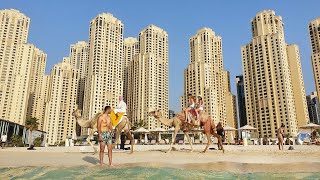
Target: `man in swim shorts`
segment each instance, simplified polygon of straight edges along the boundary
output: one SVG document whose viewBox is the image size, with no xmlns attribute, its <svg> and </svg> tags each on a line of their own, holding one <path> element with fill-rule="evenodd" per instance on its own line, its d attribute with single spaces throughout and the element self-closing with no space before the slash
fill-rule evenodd
<svg viewBox="0 0 320 180">
<path fill-rule="evenodd" d="M 107 144 L 108 151 L 109 165 L 109 166 L 113 167 L 112 160 L 112 142 L 113 132 L 111 118 L 110 119 L 111 108 L 110 106 L 106 106 L 103 113 L 99 118 L 97 123 L 98 129 L 98 136 L 100 144 L 100 154 L 99 152 L 100 164 L 101 166 L 105 164 L 103 162 L 105 146 Z"/>
</svg>

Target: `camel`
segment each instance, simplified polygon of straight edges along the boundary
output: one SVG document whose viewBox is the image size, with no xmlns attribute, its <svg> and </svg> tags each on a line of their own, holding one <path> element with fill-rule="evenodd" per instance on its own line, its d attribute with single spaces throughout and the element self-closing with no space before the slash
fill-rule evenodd
<svg viewBox="0 0 320 180">
<path fill-rule="evenodd" d="M 93 135 L 97 130 L 97 121 L 101 113 L 97 113 L 92 119 L 88 120 L 83 119 L 81 115 L 81 110 L 77 109 L 72 114 L 76 119 L 77 123 L 82 127 L 91 129 L 91 131 L 87 139 L 86 140 L 91 146 L 94 150 L 94 153 L 97 153 L 97 149 L 95 148 L 94 147 L 90 140 L 93 136 Z M 119 138 L 122 131 L 123 129 L 125 134 L 130 140 L 131 146 L 131 148 L 130 154 L 133 153 L 133 149 L 134 141 L 133 137 L 130 132 L 131 126 L 129 119 L 125 116 L 121 117 L 123 118 L 121 122 L 115 127 L 116 135 L 116 140 L 115 144 L 119 144 Z"/>
<path fill-rule="evenodd" d="M 192 130 L 194 126 L 190 124 L 185 122 L 185 113 L 186 112 L 182 111 L 175 115 L 172 119 L 167 119 L 163 117 L 161 112 L 158 110 L 150 110 L 149 115 L 154 117 L 158 120 L 163 124 L 170 127 L 172 126 L 175 128 L 173 137 L 169 150 L 166 152 L 171 152 L 174 141 L 175 143 L 176 136 L 179 130 L 182 130 L 186 136 L 190 144 L 191 148 L 191 153 L 193 150 L 192 143 L 189 136 L 188 132 Z M 202 126 L 204 130 L 203 134 L 206 134 L 208 142 L 205 148 L 201 153 L 205 153 L 210 145 L 211 143 L 211 135 L 212 135 L 218 139 L 218 144 L 224 152 L 224 150 L 222 144 L 222 139 L 215 131 L 215 126 L 213 121 L 210 116 L 206 113 L 202 111 L 200 114 L 200 126 Z M 195 119 L 195 117 L 194 113 L 190 116 Z"/>
</svg>

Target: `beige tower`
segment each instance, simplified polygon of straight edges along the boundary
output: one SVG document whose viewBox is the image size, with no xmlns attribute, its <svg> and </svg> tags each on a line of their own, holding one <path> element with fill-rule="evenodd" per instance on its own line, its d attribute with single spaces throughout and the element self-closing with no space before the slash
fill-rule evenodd
<svg viewBox="0 0 320 180">
<path fill-rule="evenodd" d="M 33 117 L 37 118 L 40 124 L 40 130 L 44 120 L 43 117 L 44 110 L 42 106 L 45 100 L 43 97 L 42 86 L 45 74 L 45 71 L 47 56 L 44 52 L 37 48 L 34 48 L 34 51 L 32 59 L 31 68 L 30 80 L 29 93 L 28 103 L 27 114 L 27 118 Z"/>
<path fill-rule="evenodd" d="M 226 99 L 227 95 L 232 96 L 230 89 L 230 84 L 228 78 L 228 73 L 223 69 L 222 46 L 222 42 L 221 37 L 217 36 L 213 30 L 205 27 L 199 30 L 196 35 L 190 38 L 189 44 L 190 46 L 190 63 L 187 68 L 184 72 L 184 96 L 181 97 L 181 105 L 182 109 L 186 108 L 187 99 L 187 95 L 191 94 L 195 96 L 202 96 L 204 101 L 205 111 L 208 112 L 215 122 L 216 123 L 221 122 L 225 125 L 227 120 Z M 229 108 L 233 109 L 231 101 L 229 103 L 230 107 Z"/>
<path fill-rule="evenodd" d="M 36 108 L 37 109 L 34 114 L 33 116 L 37 118 L 39 120 L 39 124 L 38 129 L 44 131 L 45 131 L 44 127 L 45 119 L 45 115 L 47 99 L 48 96 L 50 77 L 49 75 L 45 75 L 43 76 L 42 77 L 42 81 L 38 97 Z"/>
<path fill-rule="evenodd" d="M 310 39 L 312 51 L 312 57 L 311 55 L 313 69 L 315 85 L 316 89 L 318 95 L 320 94 L 320 17 L 314 20 L 309 23 L 309 29 Z M 320 101 L 320 96 L 318 96 L 318 100 L 319 103 Z"/>
<path fill-rule="evenodd" d="M 114 107 L 118 105 L 118 97 L 123 94 L 123 64 L 124 60 L 123 53 L 123 24 L 111 14 L 98 14 L 90 23 L 89 52 L 89 59 L 88 76 L 86 82 L 84 101 L 84 111 L 83 113 L 85 118 L 91 118 L 97 113 L 103 110 L 103 108 L 107 105 Z"/>
<path fill-rule="evenodd" d="M 226 90 L 225 89 L 226 95 L 226 124 L 229 126 L 236 128 L 238 128 L 237 118 L 236 103 L 236 96 L 231 93 L 230 77 L 230 73 L 229 71 L 225 71 L 225 77 L 226 81 L 227 81 L 225 86 Z"/>
<path fill-rule="evenodd" d="M 56 64 L 52 69 L 50 75 L 50 79 L 48 92 L 48 96 L 46 104 L 45 120 L 45 124 L 44 129 L 47 133 L 47 143 L 51 145 L 64 141 L 68 136 L 72 136 L 75 131 L 76 125 L 76 121 L 72 114 L 72 113 L 76 107 L 78 81 L 80 76 L 78 70 L 72 68 L 70 62 L 69 58 L 64 58 L 62 63 Z"/>
<path fill-rule="evenodd" d="M 71 66 L 73 69 L 77 69 L 79 72 L 80 77 L 78 86 L 77 103 L 79 109 L 83 110 L 84 96 L 86 80 L 86 78 L 88 74 L 89 52 L 89 44 L 83 41 L 80 41 L 70 47 L 70 60 Z"/>
<path fill-rule="evenodd" d="M 298 127 L 300 127 L 306 125 L 309 121 L 309 116 L 307 103 L 305 90 L 302 70 L 299 49 L 297 45 L 293 44 L 294 45 L 287 45 L 287 54 L 292 81 L 293 91 L 294 100 L 295 104 L 297 117 Z"/>
<path fill-rule="evenodd" d="M 258 136 L 276 137 L 278 128 L 283 124 L 285 125 L 285 134 L 295 135 L 298 129 L 297 112 L 301 113 L 298 116 L 302 118 L 301 123 L 307 117 L 304 103 L 305 94 L 303 87 L 303 82 L 298 52 L 296 46 L 287 46 L 285 41 L 282 18 L 280 16 L 276 16 L 274 11 L 269 10 L 260 12 L 251 20 L 252 32 L 252 42 L 246 45 L 241 47 L 242 55 L 244 84 L 246 101 L 247 124 L 257 128 Z M 291 77 L 295 77 L 294 81 Z"/>
<path fill-rule="evenodd" d="M 149 129 L 152 129 L 158 127 L 167 128 L 152 117 L 148 116 L 149 108 L 159 109 L 163 112 L 164 117 L 168 117 L 168 102 L 169 98 L 168 93 L 168 34 L 162 29 L 153 25 L 150 25 L 140 32 L 139 37 L 139 53 L 135 56 L 134 60 L 129 63 L 128 70 L 128 107 L 129 117 L 133 122 L 144 121 Z"/>
<path fill-rule="evenodd" d="M 1 43 L 0 50 L 0 110 L 1 108 L 0 118 L 16 122 L 20 124 L 24 124 L 26 113 L 28 94 L 31 61 L 32 57 L 33 49 L 32 45 L 26 45 L 29 30 L 30 18 L 16 10 L 9 10 L 0 10 L 0 39 Z"/>
<path fill-rule="evenodd" d="M 123 93 L 124 101 L 127 102 L 128 102 L 128 98 L 127 97 L 129 92 L 128 91 L 129 86 L 128 83 L 128 67 L 130 62 L 133 61 L 135 55 L 139 53 L 139 44 L 137 39 L 132 37 L 130 37 L 124 39 L 124 61 L 125 61 L 123 65 L 124 65 L 124 74 L 123 83 L 124 81 L 123 89 Z M 129 85 L 132 86 L 132 85 L 133 84 Z"/>
</svg>

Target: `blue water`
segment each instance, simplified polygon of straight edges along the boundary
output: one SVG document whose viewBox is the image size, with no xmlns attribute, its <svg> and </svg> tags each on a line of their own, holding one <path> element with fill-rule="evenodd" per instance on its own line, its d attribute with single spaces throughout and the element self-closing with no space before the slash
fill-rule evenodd
<svg viewBox="0 0 320 180">
<path fill-rule="evenodd" d="M 232 180 L 237 179 L 244 180 L 248 179 L 261 180 L 267 179 L 268 180 L 274 179 L 279 180 L 286 179 L 290 180 L 301 179 L 305 179 L 309 180 L 320 179 L 320 172 L 316 173 L 249 173 L 245 174 L 241 173 L 217 172 L 210 171 L 192 170 L 168 168 L 151 168 L 141 167 L 119 168 L 112 169 L 105 167 L 104 168 L 98 167 L 86 167 L 82 166 L 80 167 L 64 168 L 42 167 L 29 167 L 7 168 L 0 168 L 0 179 L 78 179 L 113 179 L 111 180 L 120 179 L 146 179 L 150 180 L 191 179 L 215 179 Z"/>
</svg>

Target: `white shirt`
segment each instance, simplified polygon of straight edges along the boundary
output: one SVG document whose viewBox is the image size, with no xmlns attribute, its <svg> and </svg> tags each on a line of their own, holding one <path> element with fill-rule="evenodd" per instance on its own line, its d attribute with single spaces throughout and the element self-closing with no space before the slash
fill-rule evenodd
<svg viewBox="0 0 320 180">
<path fill-rule="evenodd" d="M 7 135 L 2 135 L 1 137 L 1 141 L 4 142 L 8 141 L 7 140 Z"/>
<path fill-rule="evenodd" d="M 127 109 L 126 104 L 123 100 L 121 100 L 118 105 L 119 106 L 114 109 L 114 113 L 117 114 L 119 112 L 125 113 L 126 115 L 126 107 Z"/>
</svg>

